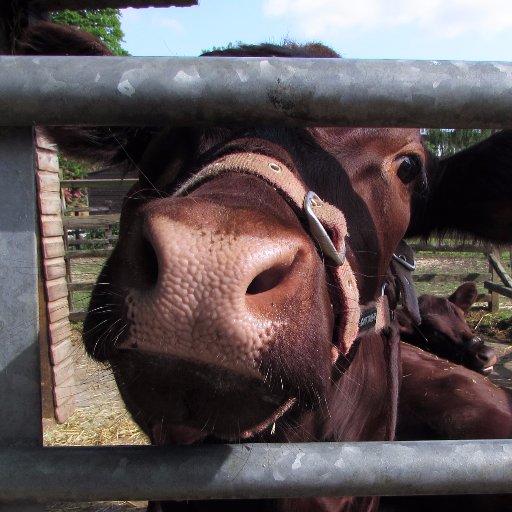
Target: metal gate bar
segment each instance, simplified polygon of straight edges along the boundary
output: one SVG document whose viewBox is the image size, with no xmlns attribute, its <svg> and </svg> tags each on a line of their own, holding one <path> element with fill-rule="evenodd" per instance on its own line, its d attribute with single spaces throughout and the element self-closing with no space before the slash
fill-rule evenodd
<svg viewBox="0 0 512 512">
<path fill-rule="evenodd" d="M 41 421 L 38 325 L 38 271 L 36 237 L 36 216 L 35 177 L 33 167 L 32 128 L 0 129 L 0 175 L 3 183 L 0 189 L 0 412 L 0 446 L 38 446 L 42 442 Z"/>
<path fill-rule="evenodd" d="M 267 124 L 276 125 L 451 127 L 500 128 L 510 126 L 512 117 L 512 64 L 503 62 L 385 61 L 331 59 L 225 58 L 39 57 L 0 57 L 0 124 L 6 126 L 68 124 L 135 125 Z"/>
<path fill-rule="evenodd" d="M 0 447 L 11 446 L 40 446 L 42 441 L 38 329 L 38 264 L 37 259 L 35 178 L 33 160 L 32 131 L 30 127 L 0 129 L 0 175 L 2 179 L 0 190 Z M 0 510 L 12 512 L 38 512 L 42 510 L 40 506 L 25 503 L 17 505 L 0 506 Z"/>
<path fill-rule="evenodd" d="M 0 387 L 0 501 L 4 503 L 117 499 L 183 499 L 302 496 L 309 495 L 360 495 L 512 492 L 512 441 L 385 443 L 319 443 L 295 445 L 233 445 L 177 448 L 141 447 L 111 448 L 26 448 L 40 443 L 39 374 L 37 360 L 37 297 L 34 192 L 30 128 L 31 124 L 184 125 L 217 123 L 291 125 L 509 127 L 512 111 L 512 64 L 435 62 L 251 59 L 221 59 L 0 57 L 0 126 L 25 126 L 0 130 L 0 167 L 5 180 L 0 193 L 0 376 L 4 384 Z M 15 442 L 18 448 L 5 448 Z"/>
<path fill-rule="evenodd" d="M 353 443 L 252 444 L 175 447 L 149 447 L 0 449 L 0 501 L 32 500 L 36 502 L 53 501 L 78 501 L 164 499 L 188 500 L 218 498 L 273 498 L 305 496 L 501 493 L 512 492 L 512 441 L 425 441 L 421 442 Z"/>
</svg>

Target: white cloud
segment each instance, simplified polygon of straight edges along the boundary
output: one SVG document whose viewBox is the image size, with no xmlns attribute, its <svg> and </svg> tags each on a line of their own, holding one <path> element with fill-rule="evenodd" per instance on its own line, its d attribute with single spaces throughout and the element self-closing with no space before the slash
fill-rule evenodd
<svg viewBox="0 0 512 512">
<path fill-rule="evenodd" d="M 318 38 L 343 29 L 359 29 L 364 30 L 388 28 L 392 30 L 407 24 L 416 24 L 430 36 L 448 38 L 471 33 L 482 35 L 494 35 L 507 29 L 512 29 L 512 11 L 509 0 L 351 0 L 264 0 L 263 7 L 265 16 L 280 17 L 289 22 L 295 23 L 304 36 Z"/>
<path fill-rule="evenodd" d="M 174 32 L 179 33 L 183 33 L 185 30 L 183 26 L 178 20 L 171 18 L 165 18 L 159 21 L 159 25 Z"/>
</svg>

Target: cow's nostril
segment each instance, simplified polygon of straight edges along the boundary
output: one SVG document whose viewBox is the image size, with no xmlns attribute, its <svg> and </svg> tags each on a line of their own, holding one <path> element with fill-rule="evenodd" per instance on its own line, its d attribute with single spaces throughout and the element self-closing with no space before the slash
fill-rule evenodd
<svg viewBox="0 0 512 512">
<path fill-rule="evenodd" d="M 487 362 L 488 358 L 486 355 L 487 354 L 478 353 L 477 352 L 476 357 L 480 362 L 480 363 L 485 364 Z"/>
<path fill-rule="evenodd" d="M 278 286 L 289 272 L 291 265 L 287 266 L 279 265 L 264 271 L 257 275 L 248 286 L 246 293 L 248 295 L 254 295 L 266 292 Z"/>
<path fill-rule="evenodd" d="M 490 362 L 492 358 L 492 354 L 490 354 L 487 352 L 485 352 L 481 351 L 477 353 L 477 357 L 482 363 L 486 364 Z"/>
<path fill-rule="evenodd" d="M 142 240 L 141 261 L 141 268 L 144 282 L 152 286 L 156 285 L 159 275 L 159 269 L 158 258 L 154 248 L 152 244 L 144 236 Z"/>
</svg>

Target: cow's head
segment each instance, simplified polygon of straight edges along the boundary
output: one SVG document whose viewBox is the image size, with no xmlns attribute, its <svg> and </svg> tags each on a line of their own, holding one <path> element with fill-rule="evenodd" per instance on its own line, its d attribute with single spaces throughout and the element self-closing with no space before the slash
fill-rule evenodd
<svg viewBox="0 0 512 512">
<path fill-rule="evenodd" d="M 173 157 L 167 166 L 179 177 L 170 180 L 167 171 L 156 173 L 144 168 L 139 185 L 131 191 L 123 207 L 119 243 L 100 276 L 83 330 L 87 349 L 94 357 L 110 360 L 128 404 L 148 423 L 144 426 L 156 442 L 196 441 L 210 435 L 225 440 L 247 439 L 267 430 L 288 411 L 310 411 L 329 401 L 338 364 L 344 365 L 357 330 L 360 306 L 378 299 L 391 254 L 409 224 L 409 202 L 415 185 L 424 181 L 424 150 L 417 130 L 356 130 L 318 129 L 271 129 L 191 131 L 173 130 L 163 143 L 186 153 Z M 317 211 L 335 204 L 342 213 L 347 227 L 330 233 L 336 246 L 347 248 L 340 281 L 335 281 L 336 266 L 316 242 L 303 207 L 304 193 L 298 194 L 299 200 L 291 200 L 287 187 L 266 175 L 273 173 L 282 174 L 304 192 L 314 191 L 322 201 Z"/>
<path fill-rule="evenodd" d="M 455 292 L 446 298 L 424 295 L 420 296 L 418 301 L 421 318 L 421 325 L 416 325 L 404 309 L 397 311 L 397 316 L 400 326 L 401 339 L 433 353 L 441 357 L 462 365 L 486 375 L 492 372 L 493 366 L 497 360 L 496 355 L 490 347 L 486 346 L 480 337 L 476 336 L 465 320 L 465 315 L 477 298 L 478 294 L 476 287 L 471 281 L 459 286 Z"/>
<path fill-rule="evenodd" d="M 285 439 L 392 439 L 399 372 L 396 346 L 390 326 L 361 335 L 357 333 L 360 310 L 379 302 L 393 250 L 412 224 L 416 234 L 427 233 L 439 227 L 422 219 L 432 208 L 448 212 L 453 200 L 435 193 L 451 175 L 451 165 L 426 173 L 426 153 L 417 129 L 378 129 L 250 127 L 197 129 L 168 127 L 155 129 L 56 130 L 54 134 L 63 147 L 76 152 L 93 140 L 97 156 L 124 157 L 139 170 L 139 183 L 128 193 L 122 212 L 119 243 L 104 268 L 93 293 L 84 330 L 85 347 L 93 357 L 110 362 L 128 408 L 155 443 L 190 443 L 208 440 Z M 333 53 L 320 45 L 302 47 L 265 45 L 231 50 L 232 55 L 333 57 Z M 328 232 L 319 235 L 302 203 L 308 190 L 318 195 L 310 205 Z M 328 254 L 324 238 L 329 238 L 339 253 L 347 252 L 337 264 Z M 499 191 L 511 190 L 512 177 Z"/>
</svg>

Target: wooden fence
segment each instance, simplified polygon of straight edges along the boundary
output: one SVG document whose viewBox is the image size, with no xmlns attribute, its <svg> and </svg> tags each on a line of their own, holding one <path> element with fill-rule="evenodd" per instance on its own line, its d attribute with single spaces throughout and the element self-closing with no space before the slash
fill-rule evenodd
<svg viewBox="0 0 512 512">
<path fill-rule="evenodd" d="M 493 312 L 499 310 L 499 295 L 502 295 L 512 300 L 512 279 L 505 269 L 496 250 L 492 249 L 486 253 L 489 263 L 492 276 L 491 281 L 485 281 L 484 285 L 487 290 L 491 292 L 491 300 L 489 308 Z M 512 269 L 512 252 L 509 252 L 510 262 Z M 501 280 L 501 284 L 496 282 L 498 278 Z"/>
<path fill-rule="evenodd" d="M 499 311 L 499 295 L 512 299 L 512 280 L 504 264 L 501 260 L 501 253 L 508 253 L 509 265 L 512 269 L 512 247 L 499 247 L 473 243 L 459 244 L 449 243 L 441 244 L 414 243 L 410 246 L 418 255 L 426 252 L 443 254 L 448 252 L 453 253 L 483 253 L 488 263 L 488 273 L 476 272 L 445 273 L 431 272 L 420 272 L 414 274 L 415 283 L 428 282 L 435 283 L 453 281 L 465 282 L 470 281 L 482 283 L 483 287 L 490 293 L 479 298 L 479 301 L 488 303 L 488 309 L 492 312 Z"/>
<path fill-rule="evenodd" d="M 85 315 L 84 305 L 75 304 L 74 293 L 78 291 L 91 291 L 96 280 L 74 282 L 72 268 L 74 259 L 79 259 L 99 257 L 108 257 L 117 241 L 116 229 L 119 224 L 120 213 L 111 210 L 111 201 L 108 205 L 93 207 L 66 208 L 63 202 L 63 216 L 65 256 L 68 288 L 68 300 L 70 311 L 70 321 L 79 321 L 84 319 Z M 80 180 L 61 180 L 61 188 L 84 188 L 88 189 L 97 188 L 111 190 L 113 194 L 124 195 L 127 189 L 135 183 L 137 179 L 84 179 Z"/>
</svg>

